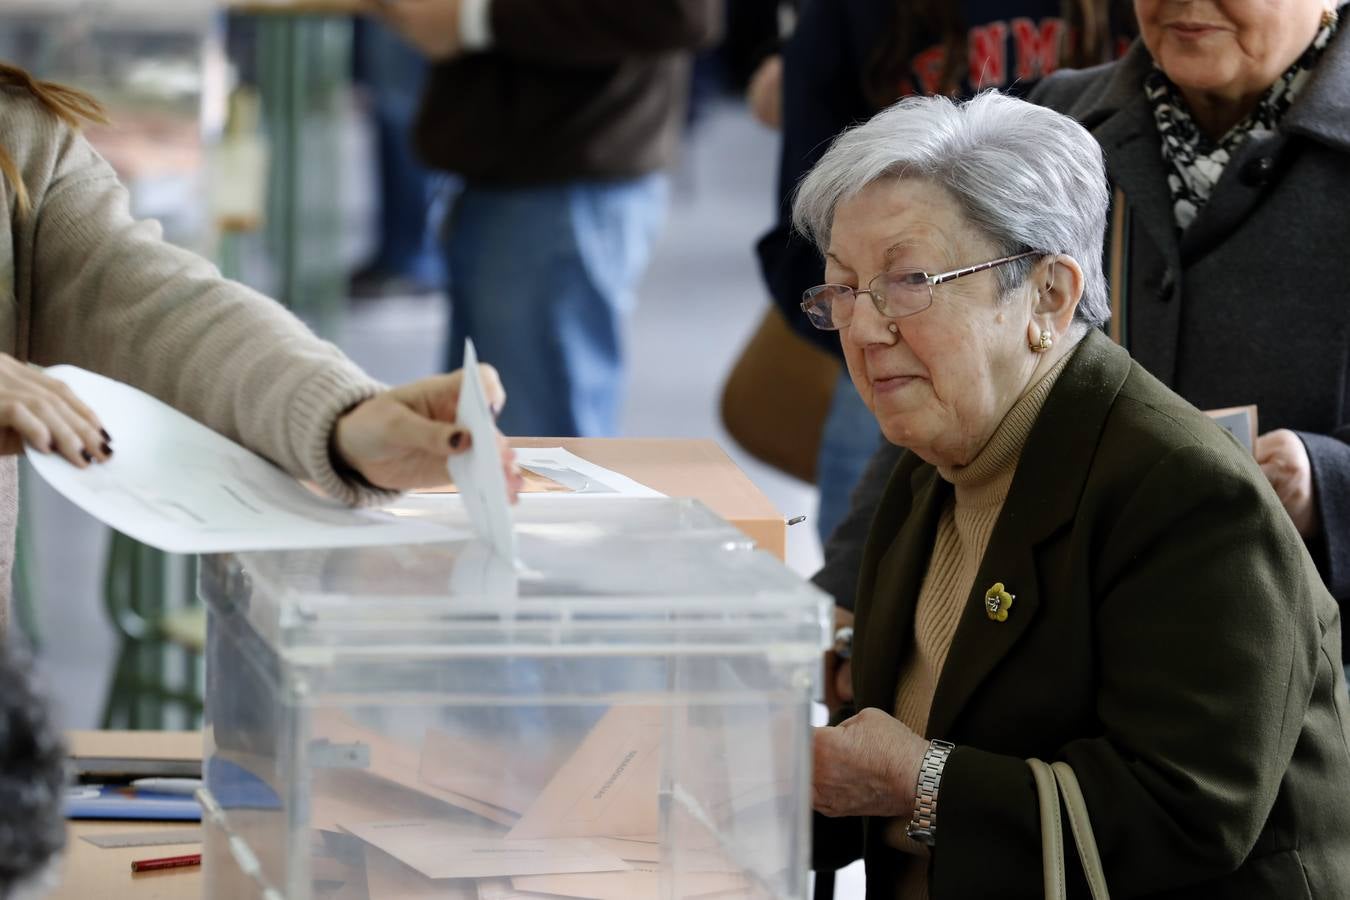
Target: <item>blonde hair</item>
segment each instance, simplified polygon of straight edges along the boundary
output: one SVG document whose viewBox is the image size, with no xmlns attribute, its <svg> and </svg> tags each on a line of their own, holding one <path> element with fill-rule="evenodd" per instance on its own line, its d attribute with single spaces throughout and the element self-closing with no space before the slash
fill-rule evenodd
<svg viewBox="0 0 1350 900">
<path fill-rule="evenodd" d="M 93 97 L 79 90 L 48 82 L 39 81 L 22 69 L 0 62 L 0 89 L 12 87 L 27 91 L 50 113 L 70 127 L 78 130 L 83 120 L 106 124 L 107 120 L 100 105 Z M 16 204 L 20 214 L 26 214 L 30 207 L 30 200 L 17 165 L 4 146 L 0 143 L 0 177 L 11 184 L 16 197 Z"/>
</svg>

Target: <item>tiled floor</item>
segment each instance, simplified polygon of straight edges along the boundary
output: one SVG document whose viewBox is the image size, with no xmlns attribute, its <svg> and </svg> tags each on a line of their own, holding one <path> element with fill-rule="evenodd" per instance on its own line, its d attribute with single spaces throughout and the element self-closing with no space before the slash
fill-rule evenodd
<svg viewBox="0 0 1350 900">
<path fill-rule="evenodd" d="M 669 221 L 641 291 L 640 304 L 629 328 L 632 378 L 625 414 L 624 433 L 635 436 L 712 436 L 718 439 L 785 515 L 814 514 L 815 490 L 753 462 L 730 445 L 717 420 L 717 399 L 721 381 L 739 347 L 758 320 L 766 302 L 751 251 L 753 240 L 769 225 L 776 158 L 776 137 L 753 124 L 740 109 L 728 106 L 705 118 L 677 172 Z M 102 528 L 40 484 L 33 484 L 28 501 L 35 525 L 37 595 L 43 638 L 40 660 L 64 725 L 93 727 L 102 705 L 115 643 L 100 601 L 101 565 L 106 538 Z M 440 356 L 447 310 L 442 300 L 408 299 L 357 307 L 348 317 L 338 343 L 375 376 L 391 383 L 409 380 L 433 371 Z M 789 564 L 807 575 L 819 565 L 819 545 L 810 522 L 789 531 Z M 838 897 L 855 896 L 857 879 L 850 873 Z"/>
</svg>

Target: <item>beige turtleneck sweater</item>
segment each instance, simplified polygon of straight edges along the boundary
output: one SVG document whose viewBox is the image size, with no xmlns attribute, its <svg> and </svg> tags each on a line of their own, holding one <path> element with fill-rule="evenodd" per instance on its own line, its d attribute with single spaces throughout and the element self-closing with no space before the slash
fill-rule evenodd
<svg viewBox="0 0 1350 900">
<path fill-rule="evenodd" d="M 1023 448 L 1047 398 L 1071 354 L 1066 354 L 1014 404 L 979 453 L 967 466 L 938 468 L 939 475 L 954 486 L 953 497 L 940 514 L 934 547 L 916 605 L 913 648 L 900 669 L 894 716 L 916 733 L 925 736 L 933 697 L 965 605 L 970 601 L 977 574 L 1018 465 Z M 908 867 L 896 896 L 905 900 L 927 900 L 927 866 L 918 861 Z M 927 849 L 905 837 L 906 822 L 896 818 L 886 832 L 891 845 L 926 858 Z"/>
</svg>

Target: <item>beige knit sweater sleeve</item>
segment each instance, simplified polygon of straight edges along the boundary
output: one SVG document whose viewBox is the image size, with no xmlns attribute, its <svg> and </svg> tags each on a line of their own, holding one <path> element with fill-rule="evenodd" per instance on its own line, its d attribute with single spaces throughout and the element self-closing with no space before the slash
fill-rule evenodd
<svg viewBox="0 0 1350 900">
<path fill-rule="evenodd" d="M 71 131 L 21 94 L 0 90 L 0 137 L 23 169 L 34 212 L 10 219 L 14 232 L 15 355 L 42 365 L 70 363 L 136 386 L 277 463 L 293 475 L 315 481 L 330 495 L 350 504 L 368 503 L 388 496 L 343 479 L 334 468 L 329 451 L 330 434 L 339 414 L 381 390 L 379 385 L 277 303 L 237 283 L 223 279 L 211 263 L 163 241 L 158 223 L 135 221 L 129 211 L 128 196 L 109 166 L 79 134 Z"/>
</svg>

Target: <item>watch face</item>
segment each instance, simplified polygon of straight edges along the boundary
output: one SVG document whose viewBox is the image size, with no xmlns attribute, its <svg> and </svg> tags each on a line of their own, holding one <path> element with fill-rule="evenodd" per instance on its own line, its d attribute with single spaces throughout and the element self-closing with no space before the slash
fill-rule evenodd
<svg viewBox="0 0 1350 900">
<path fill-rule="evenodd" d="M 851 656 L 851 652 L 853 640 L 853 629 L 850 627 L 841 627 L 835 632 L 832 649 L 834 653 L 842 659 L 846 659 Z"/>
</svg>

